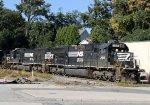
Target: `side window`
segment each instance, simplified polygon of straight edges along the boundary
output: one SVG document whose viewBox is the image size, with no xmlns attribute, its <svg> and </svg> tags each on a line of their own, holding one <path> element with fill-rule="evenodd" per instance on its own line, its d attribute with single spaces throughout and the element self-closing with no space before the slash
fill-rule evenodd
<svg viewBox="0 0 150 105">
<path fill-rule="evenodd" d="M 16 57 L 20 57 L 20 53 L 18 52 L 16 52 Z"/>
<path fill-rule="evenodd" d="M 99 49 L 98 48 L 94 48 L 94 52 L 99 52 Z"/>
<path fill-rule="evenodd" d="M 101 53 L 101 49 L 99 49 L 99 53 Z"/>
<path fill-rule="evenodd" d="M 106 51 L 106 49 L 101 49 L 101 53 L 105 53 Z"/>
<path fill-rule="evenodd" d="M 112 61 L 111 60 L 111 53 L 108 53 L 108 62 Z"/>
<path fill-rule="evenodd" d="M 92 51 L 93 47 L 92 45 L 85 45 L 85 50 L 88 51 Z"/>
<path fill-rule="evenodd" d="M 13 57 L 16 58 L 18 56 L 16 54 L 18 53 L 15 51 L 13 53 Z"/>
</svg>

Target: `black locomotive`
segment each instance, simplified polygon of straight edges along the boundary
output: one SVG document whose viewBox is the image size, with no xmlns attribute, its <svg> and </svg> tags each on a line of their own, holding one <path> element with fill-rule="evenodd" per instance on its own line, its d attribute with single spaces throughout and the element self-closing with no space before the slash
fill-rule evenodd
<svg viewBox="0 0 150 105">
<path fill-rule="evenodd" d="M 71 76 L 75 76 L 92 78 L 105 80 L 116 81 L 124 81 L 128 80 L 139 81 L 139 69 L 137 65 L 136 67 L 136 64 L 133 53 L 129 52 L 129 50 L 125 43 L 120 43 L 117 41 L 110 41 L 107 43 L 90 44 L 84 45 L 75 45 L 61 46 L 49 48 L 41 48 L 31 49 L 19 48 L 12 51 L 11 52 L 9 57 L 7 57 L 7 62 L 9 65 L 9 67 L 22 68 L 26 69 L 25 68 L 29 67 L 29 70 L 33 70 L 33 69 L 41 72 L 45 72 L 54 73 Z"/>
</svg>

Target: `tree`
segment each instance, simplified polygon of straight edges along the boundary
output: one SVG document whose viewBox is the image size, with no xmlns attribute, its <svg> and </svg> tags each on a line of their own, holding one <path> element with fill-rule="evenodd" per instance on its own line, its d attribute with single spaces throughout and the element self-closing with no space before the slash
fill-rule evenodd
<svg viewBox="0 0 150 105">
<path fill-rule="evenodd" d="M 47 18 L 49 24 L 51 24 L 51 29 L 49 29 L 53 32 L 51 34 L 52 38 L 51 36 L 51 42 L 54 42 L 56 38 L 57 31 L 63 27 L 70 26 L 71 25 L 75 25 L 79 27 L 81 27 L 80 19 L 79 16 L 79 12 L 78 11 L 74 11 L 68 12 L 64 14 L 60 8 L 59 11 L 55 14 L 51 13 L 53 14 L 49 14 L 49 16 Z"/>
<path fill-rule="evenodd" d="M 82 19 L 85 26 L 90 27 L 100 26 L 103 27 L 107 27 L 109 23 L 108 24 L 107 18 L 108 20 L 111 16 L 111 2 L 110 2 L 106 0 L 102 1 L 98 0 L 94 0 L 94 4 L 91 4 L 88 8 L 88 12 L 84 13 L 81 13 L 81 19 Z"/>
<path fill-rule="evenodd" d="M 142 33 L 145 30 L 149 29 L 150 24 L 150 11 L 148 8 L 147 10 L 148 0 L 113 0 L 112 5 L 113 3 L 113 15 L 110 20 L 110 21 L 112 28 L 113 29 L 118 40 L 120 40 L 124 39 L 124 37 L 132 34 L 132 32 L 135 36 L 134 31 L 137 32 L 137 30 L 143 30 Z M 131 39 L 133 39 L 132 37 Z"/>
<path fill-rule="evenodd" d="M 66 23 L 64 24 L 69 25 L 73 25 L 74 24 L 80 27 L 81 27 L 81 21 L 79 16 L 80 14 L 80 12 L 76 10 L 75 10 L 71 12 L 67 12 L 65 15 L 65 19 Z"/>
<path fill-rule="evenodd" d="M 89 38 L 91 38 L 94 42 L 98 43 L 96 42 L 103 42 L 107 41 L 107 37 L 108 39 L 113 38 L 113 33 L 112 30 L 111 26 L 109 22 L 110 17 L 111 19 L 111 14 L 112 6 L 110 0 L 94 0 L 94 4 L 91 4 L 88 8 L 88 12 L 84 13 L 80 13 L 82 14 L 80 15 L 82 20 L 85 27 L 89 27 L 92 28 L 92 32 Z M 112 35 L 110 35 L 111 33 Z M 106 38 L 105 36 L 106 34 Z M 111 38 L 108 38 L 109 37 Z"/>
<path fill-rule="evenodd" d="M 54 22 L 57 28 L 71 25 L 75 24 L 79 26 L 80 26 L 80 22 L 79 15 L 80 13 L 79 12 L 75 10 L 75 11 L 64 13 L 66 14 L 62 13 L 62 11 L 60 8 L 59 12 L 56 12 L 58 13 L 54 16 L 52 21 Z M 51 20 L 51 15 L 50 18 Z"/>
<path fill-rule="evenodd" d="M 134 26 L 133 27 L 133 22 L 131 21 L 133 21 L 131 17 L 129 16 L 124 16 L 117 14 L 119 15 L 114 15 L 110 20 L 111 26 L 114 31 L 115 35 L 113 36 L 115 36 L 117 40 L 119 40 L 126 35 L 126 32 L 131 30 L 132 32 L 132 30 Z"/>
<path fill-rule="evenodd" d="M 32 23 L 31 27 L 32 25 L 30 32 L 29 30 L 30 36 L 32 38 L 29 38 L 33 40 L 30 40 L 30 46 L 34 47 L 32 48 L 37 47 L 50 47 L 51 45 L 52 36 L 51 38 L 52 31 L 49 29 L 51 29 L 51 25 L 50 24 L 45 22 L 46 21 L 38 21 L 34 23 Z"/>
<path fill-rule="evenodd" d="M 112 0 L 113 11 L 113 15 L 117 14 L 124 15 L 128 14 L 129 12 L 128 0 Z"/>
<path fill-rule="evenodd" d="M 34 38 L 32 37 L 30 36 L 32 36 L 30 32 L 35 30 L 31 30 L 29 29 L 33 29 L 32 26 L 34 22 L 43 20 L 48 15 L 50 11 L 50 4 L 46 4 L 44 0 L 22 0 L 22 2 L 20 4 L 16 5 L 16 7 L 20 12 L 21 13 L 22 13 L 25 18 L 26 20 L 27 18 L 26 28 L 25 26 L 26 33 L 26 37 L 27 37 L 29 42 L 31 42 L 30 45 L 30 47 L 34 47 L 35 45 L 33 43 Z M 37 35 L 36 37 L 38 37 Z"/>
<path fill-rule="evenodd" d="M 150 40 L 150 29 L 142 30 L 144 29 L 137 29 L 132 32 L 134 33 L 128 33 L 124 38 L 123 36 L 122 41 L 141 41 Z"/>
<path fill-rule="evenodd" d="M 148 29 L 150 26 L 150 10 L 138 10 L 140 11 L 136 11 L 136 12 L 131 14 L 133 18 L 134 25 L 134 29 L 138 29 L 136 28 L 143 29 Z"/>
<path fill-rule="evenodd" d="M 25 21 L 22 17 L 19 12 L 13 11 L 7 9 L 3 9 L 1 12 L 0 19 L 0 48 L 4 50 L 8 50 L 12 49 L 16 47 L 26 47 L 28 45 L 27 41 L 25 37 L 24 31 Z"/>
<path fill-rule="evenodd" d="M 97 43 L 102 42 L 106 42 L 110 39 L 109 36 L 110 38 L 109 33 L 106 33 L 106 32 L 103 28 L 96 26 L 98 27 L 94 27 L 92 30 L 90 36 L 89 34 L 89 38 L 93 41 L 91 42 Z"/>
<path fill-rule="evenodd" d="M 60 29 L 57 31 L 55 43 L 57 45 L 65 45 L 78 44 L 80 40 L 79 32 L 79 28 L 75 25 L 69 25 L 71 26 L 66 26 L 62 28 L 58 28 Z"/>
<path fill-rule="evenodd" d="M 3 9 L 3 7 L 4 5 L 2 0 L 0 2 L 0 11 L 4 10 Z"/>
<path fill-rule="evenodd" d="M 46 4 L 44 0 L 22 0 L 22 2 L 18 5 L 16 5 L 16 8 L 24 15 L 27 20 L 28 23 L 41 19 L 41 16 L 46 16 L 50 9 L 49 10 L 50 4 Z"/>
<path fill-rule="evenodd" d="M 150 4 L 149 0 L 128 0 L 129 9 L 131 12 L 135 12 L 141 10 L 150 10 L 149 6 Z"/>
</svg>

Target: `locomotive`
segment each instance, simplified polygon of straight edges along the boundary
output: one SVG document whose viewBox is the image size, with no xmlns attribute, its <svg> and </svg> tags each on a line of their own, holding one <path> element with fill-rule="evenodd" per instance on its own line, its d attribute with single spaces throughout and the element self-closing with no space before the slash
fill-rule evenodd
<svg viewBox="0 0 150 105">
<path fill-rule="evenodd" d="M 19 69 L 23 69 L 34 70 L 41 72 L 53 73 L 71 76 L 75 76 L 82 77 L 98 79 L 114 81 L 134 81 L 138 82 L 140 77 L 138 65 L 136 65 L 136 61 L 134 58 L 134 54 L 131 52 L 129 52 L 129 49 L 126 44 L 118 42 L 119 41 L 110 41 L 107 43 L 101 43 L 81 45 L 74 45 L 60 46 L 48 48 L 36 48 L 34 49 L 18 48 L 11 51 L 9 56 L 7 56 L 7 63 L 10 67 L 14 67 Z"/>
</svg>

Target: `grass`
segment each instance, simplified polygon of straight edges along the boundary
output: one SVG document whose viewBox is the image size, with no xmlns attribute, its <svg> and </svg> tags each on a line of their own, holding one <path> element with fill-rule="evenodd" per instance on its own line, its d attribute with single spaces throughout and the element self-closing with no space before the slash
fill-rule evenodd
<svg viewBox="0 0 150 105">
<path fill-rule="evenodd" d="M 8 70 L 0 69 L 0 78 L 3 78 L 7 76 L 12 74 L 12 71 Z"/>
<path fill-rule="evenodd" d="M 23 77 L 32 78 L 32 76 L 31 72 L 27 72 L 23 70 L 21 71 L 15 70 L 1 69 L 0 70 L 0 78 L 14 79 L 19 77 Z M 33 78 L 37 78 L 48 79 L 52 77 L 52 75 L 50 74 L 44 73 L 40 73 L 34 72 L 33 76 L 35 77 Z"/>
<path fill-rule="evenodd" d="M 150 84 L 137 83 L 129 82 L 116 82 L 115 84 L 116 86 L 129 87 L 150 87 Z"/>
</svg>

